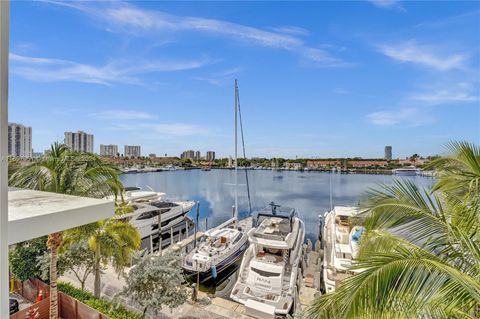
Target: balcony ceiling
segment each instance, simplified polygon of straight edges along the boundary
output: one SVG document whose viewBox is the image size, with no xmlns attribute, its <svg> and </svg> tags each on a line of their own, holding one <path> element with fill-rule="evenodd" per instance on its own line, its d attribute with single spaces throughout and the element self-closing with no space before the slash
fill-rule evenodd
<svg viewBox="0 0 480 319">
<path fill-rule="evenodd" d="M 10 245 L 60 231 L 94 222 L 114 215 L 114 202 L 110 200 L 88 198 L 54 193 L 31 190 L 9 188 L 8 195 L 8 213 L 9 217 L 8 228 L 8 244 Z"/>
</svg>

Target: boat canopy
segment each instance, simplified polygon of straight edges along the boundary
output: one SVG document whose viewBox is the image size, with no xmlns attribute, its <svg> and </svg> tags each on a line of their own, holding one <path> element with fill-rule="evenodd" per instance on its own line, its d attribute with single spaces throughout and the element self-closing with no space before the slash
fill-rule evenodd
<svg viewBox="0 0 480 319">
<path fill-rule="evenodd" d="M 286 207 L 278 205 L 277 205 L 272 202 L 266 207 L 262 210 L 258 212 L 256 220 L 255 227 L 258 227 L 266 217 L 270 218 L 272 217 L 276 217 L 288 220 L 290 225 L 291 225 L 292 218 L 296 216 L 296 212 L 294 208 Z"/>
</svg>

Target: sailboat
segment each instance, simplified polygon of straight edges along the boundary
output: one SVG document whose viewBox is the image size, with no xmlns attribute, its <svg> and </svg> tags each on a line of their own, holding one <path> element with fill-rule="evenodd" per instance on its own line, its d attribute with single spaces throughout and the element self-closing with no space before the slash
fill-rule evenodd
<svg viewBox="0 0 480 319">
<path fill-rule="evenodd" d="M 238 120 L 239 106 L 238 83 L 235 79 L 235 130 L 234 134 L 235 148 L 235 191 L 234 220 L 230 227 L 207 230 L 201 240 L 192 251 L 183 257 L 182 267 L 186 275 L 191 278 L 197 276 L 200 282 L 205 282 L 211 280 L 215 280 L 222 271 L 228 269 L 231 265 L 240 263 L 244 252 L 248 247 L 248 237 L 245 231 L 238 227 L 238 147 Z M 242 135 L 242 143 L 243 141 L 243 133 Z"/>
</svg>

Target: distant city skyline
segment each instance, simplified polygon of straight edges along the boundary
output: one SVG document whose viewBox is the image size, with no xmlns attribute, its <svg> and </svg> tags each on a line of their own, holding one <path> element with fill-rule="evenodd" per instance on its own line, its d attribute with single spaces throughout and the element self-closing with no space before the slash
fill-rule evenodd
<svg viewBox="0 0 480 319">
<path fill-rule="evenodd" d="M 23 123 L 33 128 L 33 150 L 45 150 L 55 141 L 63 142 L 62 132 L 82 130 L 95 135 L 95 152 L 100 153 L 100 144 L 141 145 L 143 154 L 157 153 L 177 156 L 188 147 L 204 151 L 214 149 L 218 158 L 233 156 L 233 80 L 238 77 L 247 157 L 282 157 L 286 158 L 345 157 L 384 158 L 384 145 L 393 145 L 395 158 L 404 158 L 415 153 L 424 156 L 442 154 L 447 143 L 453 139 L 480 143 L 479 69 L 480 7 L 479 2 L 409 2 L 405 1 L 325 2 L 225 2 L 220 6 L 213 2 L 97 2 L 38 1 L 11 3 L 11 20 L 9 122 Z"/>
<path fill-rule="evenodd" d="M 90 134 L 80 130 L 76 132 L 64 132 L 64 139 L 63 144 L 76 151 L 96 153 L 101 156 L 105 156 L 114 157 L 119 156 L 134 157 L 142 157 L 141 145 L 124 145 L 123 153 L 118 152 L 118 144 L 99 144 L 99 152 L 95 152 L 94 134 Z M 36 152 L 33 155 L 32 140 L 32 127 L 25 126 L 21 123 L 9 123 L 8 153 L 11 155 L 24 158 L 34 157 L 34 155 L 38 156 L 44 152 Z M 211 161 L 217 158 L 215 151 L 209 150 L 205 151 L 205 156 L 202 156 L 202 152 L 198 150 L 187 150 L 178 155 L 169 155 L 165 152 L 163 156 L 176 157 L 183 159 L 188 158 L 194 160 L 204 160 Z M 383 158 L 387 160 L 407 158 L 411 155 L 418 154 L 416 152 L 406 156 L 393 157 L 393 147 L 389 145 L 384 147 L 384 153 Z M 383 157 L 364 157 L 350 154 L 346 156 L 320 156 L 316 155 L 303 157 L 312 159 L 321 158 L 381 158 Z M 261 157 L 272 158 L 281 158 L 282 156 L 275 155 L 271 156 L 250 156 L 246 158 L 257 158 Z M 439 154 L 422 154 L 423 157 L 434 156 Z M 148 157 L 157 157 L 156 153 L 149 153 Z M 220 158 L 231 158 L 231 154 Z M 299 156 L 291 157 L 286 156 L 289 159 L 295 159 Z M 243 157 L 241 153 L 239 157 Z"/>
</svg>

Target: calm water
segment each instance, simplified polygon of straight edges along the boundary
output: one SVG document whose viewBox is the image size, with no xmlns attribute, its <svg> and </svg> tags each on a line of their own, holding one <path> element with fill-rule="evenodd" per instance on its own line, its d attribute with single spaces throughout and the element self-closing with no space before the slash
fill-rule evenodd
<svg viewBox="0 0 480 319">
<path fill-rule="evenodd" d="M 316 238 L 318 231 L 318 215 L 328 210 L 330 206 L 330 180 L 332 192 L 333 205 L 358 205 L 361 195 L 368 189 L 384 183 L 389 184 L 397 177 L 388 175 L 336 174 L 313 172 L 249 170 L 249 177 L 252 206 L 254 211 L 262 208 L 272 201 L 280 205 L 296 208 L 299 215 L 305 222 L 308 238 Z M 138 186 L 146 189 L 151 188 L 157 191 L 165 192 L 170 200 L 194 200 L 200 202 L 200 229 L 205 229 L 205 218 L 208 218 L 208 227 L 216 226 L 231 217 L 234 200 L 234 170 L 214 170 L 208 171 L 194 170 L 128 174 L 122 175 L 122 180 L 125 186 Z M 248 201 L 245 183 L 245 174 L 243 170 L 239 170 L 239 208 L 240 216 L 246 216 L 248 212 Z M 418 186 L 430 188 L 434 181 L 431 177 L 402 177 L 413 180 Z M 190 213 L 191 218 L 195 216 L 195 208 Z"/>
</svg>

